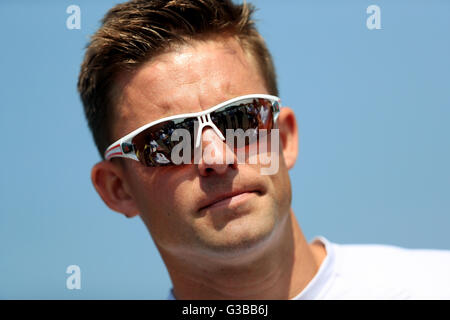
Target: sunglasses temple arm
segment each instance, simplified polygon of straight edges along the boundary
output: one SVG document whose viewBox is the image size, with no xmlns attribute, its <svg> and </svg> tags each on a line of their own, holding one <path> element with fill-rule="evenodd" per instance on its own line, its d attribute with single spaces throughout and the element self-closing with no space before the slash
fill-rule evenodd
<svg viewBox="0 0 450 320">
<path fill-rule="evenodd" d="M 122 149 L 122 140 L 124 139 L 120 139 L 108 147 L 105 152 L 104 155 L 105 160 L 110 160 L 111 158 L 118 157 L 127 157 L 124 153 Z"/>
</svg>

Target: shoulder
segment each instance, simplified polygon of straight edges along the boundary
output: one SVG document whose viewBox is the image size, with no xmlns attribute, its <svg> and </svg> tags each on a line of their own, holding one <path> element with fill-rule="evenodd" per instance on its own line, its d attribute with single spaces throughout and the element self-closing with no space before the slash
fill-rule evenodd
<svg viewBox="0 0 450 320">
<path fill-rule="evenodd" d="M 334 287 L 342 289 L 347 294 L 372 299 L 450 299 L 450 250 L 410 249 L 390 245 L 368 244 L 333 244 L 336 262 L 335 269 L 335 282 Z"/>
</svg>

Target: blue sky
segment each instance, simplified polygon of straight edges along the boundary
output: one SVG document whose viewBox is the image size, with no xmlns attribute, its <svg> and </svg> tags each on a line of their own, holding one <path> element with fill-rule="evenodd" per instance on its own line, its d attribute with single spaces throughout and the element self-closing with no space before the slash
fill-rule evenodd
<svg viewBox="0 0 450 320">
<path fill-rule="evenodd" d="M 259 27 L 273 55 L 277 69 L 282 103 L 295 109 L 300 133 L 300 155 L 291 175 L 293 188 L 293 209 L 307 238 L 322 235 L 337 243 L 381 243 L 413 248 L 450 249 L 450 150 L 449 146 L 450 130 L 450 36 L 450 1 L 277 1 L 254 1 L 259 10 L 256 14 Z M 0 24 L 2 35 L 0 86 L 1 90 L 0 125 L 4 155 L 0 163 L 0 298 L 51 299 L 165 299 L 170 287 L 170 280 L 160 257 L 140 218 L 127 219 L 107 208 L 96 193 L 90 181 L 90 169 L 99 158 L 85 120 L 75 85 L 88 37 L 98 28 L 101 17 L 116 1 L 10 1 L 0 2 Z M 79 265 L 82 273 L 82 290 L 66 290 L 66 267 L 73 264 Z M 66 8 L 73 3 L 81 8 L 81 30 L 66 29 Z M 381 7 L 381 30 L 368 30 L 366 8 L 373 3 Z"/>
</svg>

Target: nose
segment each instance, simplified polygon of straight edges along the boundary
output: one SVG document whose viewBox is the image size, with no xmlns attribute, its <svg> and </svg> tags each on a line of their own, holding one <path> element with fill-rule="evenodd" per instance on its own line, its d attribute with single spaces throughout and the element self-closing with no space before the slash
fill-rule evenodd
<svg viewBox="0 0 450 320">
<path fill-rule="evenodd" d="M 205 128 L 201 135 L 202 142 L 201 145 L 201 152 L 202 154 L 197 165 L 200 175 L 207 176 L 215 174 L 222 175 L 226 173 L 230 169 L 237 169 L 237 159 L 233 150 L 228 146 L 226 142 L 220 138 L 212 128 Z"/>
</svg>

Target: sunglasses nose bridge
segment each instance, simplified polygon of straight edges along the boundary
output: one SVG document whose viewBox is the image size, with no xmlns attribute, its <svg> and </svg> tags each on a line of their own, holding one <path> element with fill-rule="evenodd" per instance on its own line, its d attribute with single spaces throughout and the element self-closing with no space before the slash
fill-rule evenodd
<svg viewBox="0 0 450 320">
<path fill-rule="evenodd" d="M 224 141 L 226 139 L 225 138 L 222 133 L 213 122 L 209 113 L 208 114 L 199 116 L 197 117 L 198 121 L 198 126 L 197 130 L 195 143 L 195 147 L 199 149 L 201 141 L 201 136 L 204 128 L 208 126 L 210 126 L 219 137 L 220 139 Z"/>
</svg>

